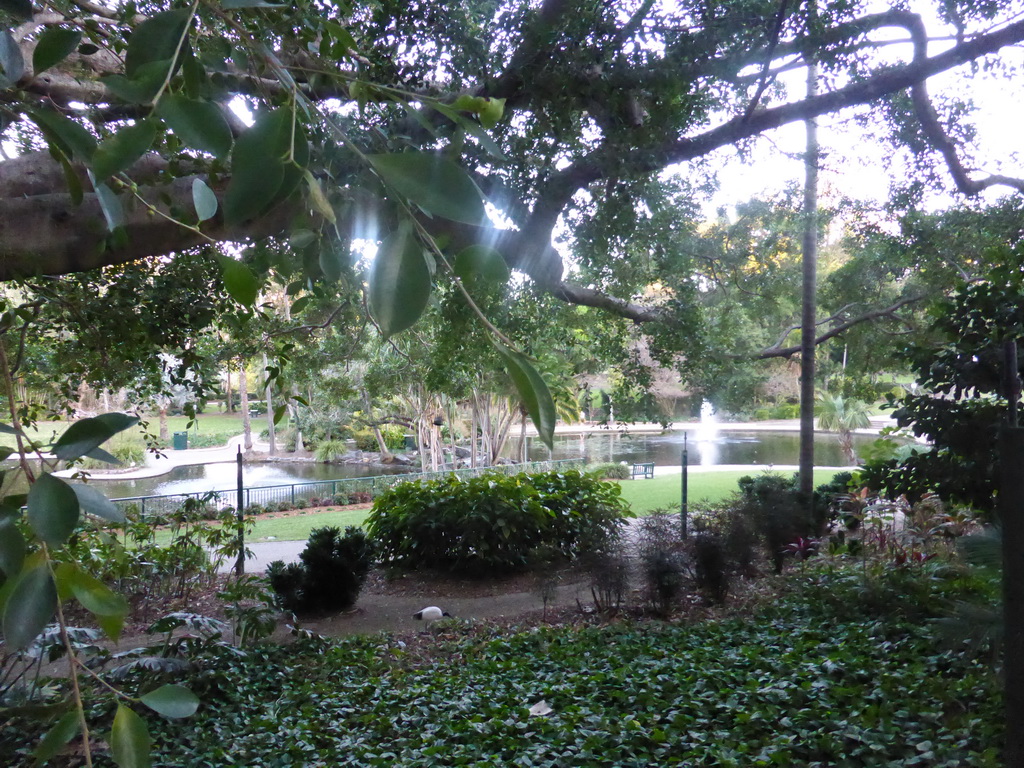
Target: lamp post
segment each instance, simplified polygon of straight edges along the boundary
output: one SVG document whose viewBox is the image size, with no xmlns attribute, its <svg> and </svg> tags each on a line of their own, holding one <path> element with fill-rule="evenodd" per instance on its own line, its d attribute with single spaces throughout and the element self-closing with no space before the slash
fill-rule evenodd
<svg viewBox="0 0 1024 768">
<path fill-rule="evenodd" d="M 688 535 L 688 459 L 687 434 L 684 430 L 684 444 L 681 457 L 681 534 L 683 539 L 686 540 Z"/>
</svg>

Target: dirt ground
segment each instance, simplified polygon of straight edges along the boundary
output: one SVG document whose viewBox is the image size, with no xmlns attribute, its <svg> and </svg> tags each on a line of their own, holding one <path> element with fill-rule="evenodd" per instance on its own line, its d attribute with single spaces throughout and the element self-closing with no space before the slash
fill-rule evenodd
<svg viewBox="0 0 1024 768">
<path fill-rule="evenodd" d="M 379 573 L 372 573 L 354 609 L 337 615 L 301 621 L 301 627 L 325 636 L 336 637 L 385 631 L 401 633 L 425 629 L 421 621 L 414 620 L 413 614 L 428 606 L 438 606 L 458 619 L 489 620 L 502 624 L 520 622 L 533 623 L 564 614 L 565 609 L 578 609 L 592 602 L 586 575 L 577 570 L 567 568 L 554 573 L 553 587 L 547 589 L 547 608 L 540 579 L 535 573 L 481 582 L 423 575 L 406 575 L 389 579 Z M 280 626 L 276 636 L 288 633 L 287 627 Z"/>
</svg>

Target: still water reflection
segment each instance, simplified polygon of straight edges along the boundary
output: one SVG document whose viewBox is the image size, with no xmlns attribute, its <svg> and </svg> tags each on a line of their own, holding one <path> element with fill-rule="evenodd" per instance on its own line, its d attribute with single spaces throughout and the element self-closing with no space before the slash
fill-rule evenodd
<svg viewBox="0 0 1024 768">
<path fill-rule="evenodd" d="M 799 436 L 794 432 L 734 432 L 709 429 L 707 424 L 660 434 L 625 434 L 610 430 L 605 432 L 556 436 L 552 452 L 537 439 L 527 438 L 528 459 L 535 460 L 579 458 L 583 456 L 590 462 L 653 462 L 659 466 L 680 466 L 685 431 L 689 465 L 706 466 L 729 464 L 790 465 L 798 462 Z M 110 498 L 234 489 L 236 482 L 236 464 L 226 463 L 179 467 L 162 476 L 135 480 L 96 481 Z M 404 467 L 389 465 L 330 465 L 300 462 L 245 464 L 244 481 L 246 488 L 418 471 L 418 466 Z M 823 434 L 815 438 L 815 464 L 822 466 L 840 466 L 845 464 L 836 436 Z M 506 452 L 508 456 L 519 456 L 518 439 L 512 439 Z M 855 448 L 875 440 L 874 436 L 855 436 Z"/>
</svg>

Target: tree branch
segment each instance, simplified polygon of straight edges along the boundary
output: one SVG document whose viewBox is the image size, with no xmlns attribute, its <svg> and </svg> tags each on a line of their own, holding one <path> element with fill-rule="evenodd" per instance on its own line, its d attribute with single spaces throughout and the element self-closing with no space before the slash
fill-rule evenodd
<svg viewBox="0 0 1024 768">
<path fill-rule="evenodd" d="M 887 307 L 869 311 L 839 323 L 826 332 L 816 337 L 814 341 L 815 346 L 819 345 L 830 339 L 840 335 L 856 325 L 885 317 L 889 317 L 895 320 L 901 320 L 894 314 L 898 309 L 924 300 L 928 296 L 920 295 L 903 299 Z M 788 358 L 800 352 L 800 345 L 785 347 L 778 346 L 787 336 L 782 336 L 777 344 L 762 351 L 756 355 L 754 359 Z M 834 321 L 843 313 L 838 313 L 815 324 L 819 325 Z"/>
</svg>

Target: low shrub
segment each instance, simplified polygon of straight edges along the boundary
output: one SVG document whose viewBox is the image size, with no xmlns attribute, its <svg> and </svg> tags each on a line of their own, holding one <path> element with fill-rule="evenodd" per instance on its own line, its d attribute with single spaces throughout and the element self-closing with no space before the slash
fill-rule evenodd
<svg viewBox="0 0 1024 768">
<path fill-rule="evenodd" d="M 599 479 L 631 479 L 631 473 L 629 465 L 609 462 L 593 465 L 587 468 L 587 473 Z"/>
<path fill-rule="evenodd" d="M 660 616 L 668 616 L 674 603 L 683 590 L 686 576 L 686 564 L 684 554 L 684 544 L 678 516 L 659 510 L 640 520 L 637 542 L 640 571 L 642 576 L 645 596 L 651 609 Z"/>
<path fill-rule="evenodd" d="M 584 550 L 595 548 L 617 530 L 628 513 L 620 497 L 618 487 L 574 470 L 562 473 L 554 472 L 508 476 L 490 472 L 474 478 L 461 479 L 453 475 L 431 481 L 399 483 L 378 496 L 367 520 L 368 531 L 380 548 L 382 562 L 405 569 L 426 568 L 474 574 L 525 568 L 538 546 L 556 548 L 563 556 L 574 557 Z"/>
<path fill-rule="evenodd" d="M 392 451 L 399 451 L 405 448 L 405 431 L 397 426 L 382 426 L 380 431 L 387 448 Z M 371 452 L 376 452 L 381 449 L 371 428 L 353 430 L 352 436 L 359 450 Z"/>
<path fill-rule="evenodd" d="M 331 526 L 314 529 L 311 533 L 306 547 L 299 556 L 300 562 L 286 565 L 281 561 L 275 561 L 267 568 L 267 579 L 285 609 L 301 614 L 321 613 L 345 610 L 355 604 L 374 559 L 374 546 L 363 530 L 354 526 L 347 527 L 343 536 L 340 528 Z"/>
<path fill-rule="evenodd" d="M 335 461 L 347 452 L 347 449 L 344 442 L 339 440 L 324 440 L 316 445 L 314 452 L 314 457 L 317 462 L 329 463 Z"/>
</svg>

